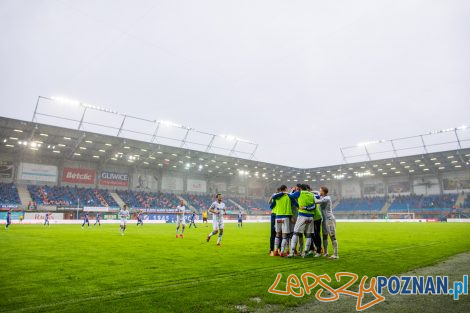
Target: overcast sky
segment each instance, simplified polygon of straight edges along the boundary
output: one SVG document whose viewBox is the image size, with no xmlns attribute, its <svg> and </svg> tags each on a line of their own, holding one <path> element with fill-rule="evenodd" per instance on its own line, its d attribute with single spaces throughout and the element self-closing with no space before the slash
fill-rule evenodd
<svg viewBox="0 0 470 313">
<path fill-rule="evenodd" d="M 111 108 L 133 115 L 173 121 L 204 131 L 234 135 L 260 143 L 255 159 L 287 165 L 309 167 L 342 163 L 339 147 L 353 145 L 357 142 L 419 134 L 431 130 L 470 124 L 470 0 L 342 1 L 220 1 L 169 1 L 0 0 L 0 77 L 1 115 L 30 121 L 37 96 L 60 95 Z"/>
</svg>

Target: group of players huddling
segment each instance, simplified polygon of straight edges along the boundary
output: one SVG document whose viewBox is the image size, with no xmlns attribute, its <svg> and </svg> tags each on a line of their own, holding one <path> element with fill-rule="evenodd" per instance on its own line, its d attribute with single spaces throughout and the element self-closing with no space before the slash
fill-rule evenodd
<svg viewBox="0 0 470 313">
<path fill-rule="evenodd" d="M 338 259 L 338 243 L 336 237 L 336 221 L 332 209 L 331 199 L 328 195 L 328 188 L 323 186 L 317 191 L 312 191 L 309 185 L 305 184 L 297 184 L 289 194 L 287 186 L 283 185 L 271 196 L 270 203 L 272 212 L 271 217 L 271 229 L 270 252 L 270 256 L 292 257 L 296 255 L 320 257 L 322 255 L 331 259 Z M 330 257 L 328 253 L 328 236 L 330 239 L 334 248 L 334 252 Z M 304 246 L 304 234 L 306 241 Z M 299 242 L 299 250 L 296 249 Z M 323 236 L 323 249 L 322 246 L 322 238 Z M 321 238 L 320 231 L 323 235 Z"/>
</svg>

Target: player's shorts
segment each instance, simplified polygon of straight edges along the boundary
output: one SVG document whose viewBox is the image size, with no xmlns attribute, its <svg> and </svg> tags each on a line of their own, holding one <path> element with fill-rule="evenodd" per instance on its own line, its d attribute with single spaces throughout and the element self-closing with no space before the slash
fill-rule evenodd
<svg viewBox="0 0 470 313">
<path fill-rule="evenodd" d="M 213 229 L 214 231 L 224 229 L 224 220 L 213 220 Z"/>
<path fill-rule="evenodd" d="M 238 223 L 242 223 L 242 219 L 238 219 Z"/>
<path fill-rule="evenodd" d="M 122 226 L 126 226 L 127 222 L 127 219 L 121 219 L 120 225 Z"/>
<path fill-rule="evenodd" d="M 203 218 L 203 222 L 207 222 L 207 218 Z"/>
<path fill-rule="evenodd" d="M 322 231 L 323 235 L 329 235 L 330 237 L 335 236 L 336 236 L 336 219 L 326 219 L 322 221 Z"/>
<path fill-rule="evenodd" d="M 313 233 L 313 217 L 310 217 L 299 215 L 295 224 L 294 228 L 294 232 L 297 233 L 305 233 L 309 234 Z"/>
<path fill-rule="evenodd" d="M 275 227 L 277 233 L 281 232 L 284 234 L 286 234 L 290 233 L 290 217 L 286 217 L 282 218 L 276 218 L 276 222 Z"/>
<path fill-rule="evenodd" d="M 178 227 L 181 226 L 179 225 L 185 226 L 185 223 L 184 218 L 178 218 L 176 222 Z"/>
</svg>

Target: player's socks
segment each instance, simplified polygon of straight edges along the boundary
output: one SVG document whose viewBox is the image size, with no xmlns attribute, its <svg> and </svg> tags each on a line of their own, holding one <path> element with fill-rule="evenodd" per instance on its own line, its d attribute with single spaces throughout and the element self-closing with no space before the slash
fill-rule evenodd
<svg viewBox="0 0 470 313">
<path fill-rule="evenodd" d="M 291 240 L 291 251 L 290 256 L 293 256 L 294 252 L 295 251 L 298 239 L 298 238 L 297 234 L 294 234 Z"/>
<path fill-rule="evenodd" d="M 338 244 L 336 239 L 332 241 L 332 244 L 334 248 L 334 251 L 333 256 L 339 257 L 338 256 Z"/>
<path fill-rule="evenodd" d="M 278 248 L 279 250 L 280 241 L 280 237 L 277 237 L 276 235 L 274 245 L 274 250 L 277 254 Z"/>
<path fill-rule="evenodd" d="M 221 244 L 222 236 L 223 235 L 220 235 L 218 236 L 217 245 L 220 245 Z"/>
<path fill-rule="evenodd" d="M 283 255 L 287 244 L 287 238 L 283 238 L 281 244 L 281 255 Z"/>
<path fill-rule="evenodd" d="M 306 255 L 309 251 L 310 252 L 311 241 L 312 241 L 311 237 L 309 236 L 306 241 L 305 251 Z"/>
</svg>

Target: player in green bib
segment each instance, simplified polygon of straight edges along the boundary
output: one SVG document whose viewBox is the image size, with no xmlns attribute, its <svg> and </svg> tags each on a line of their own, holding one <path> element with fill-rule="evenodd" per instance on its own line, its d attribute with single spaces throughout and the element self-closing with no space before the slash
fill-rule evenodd
<svg viewBox="0 0 470 313">
<path fill-rule="evenodd" d="M 315 214 L 314 210 L 307 210 L 306 208 L 311 206 L 315 204 L 314 195 L 308 190 L 310 186 L 303 184 L 299 185 L 300 190 L 298 192 L 299 194 L 297 199 L 299 208 L 297 221 L 296 222 L 294 228 L 293 236 L 291 242 L 291 251 L 288 257 L 293 257 L 296 246 L 298 241 L 303 235 L 305 232 L 306 240 L 306 244 L 305 251 L 302 255 L 308 254 L 311 245 L 313 229 L 313 219 Z M 303 247 L 303 243 L 302 241 L 298 252 L 302 254 Z"/>
<path fill-rule="evenodd" d="M 272 196 L 272 199 L 275 200 L 275 205 L 274 207 L 276 215 L 275 224 L 276 235 L 274 243 L 274 256 L 278 255 L 279 244 L 281 251 L 280 256 L 286 256 L 284 252 L 287 246 L 288 236 L 290 232 L 290 224 L 292 216 L 292 201 L 296 201 L 291 199 L 290 194 L 287 193 L 287 186 L 281 185 L 279 193 Z"/>
</svg>

